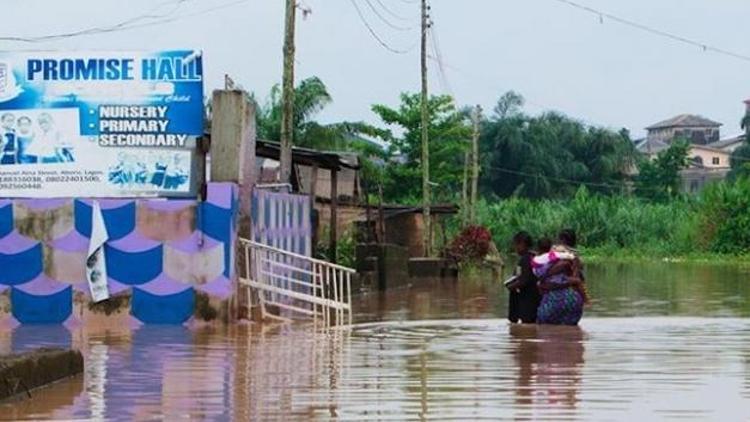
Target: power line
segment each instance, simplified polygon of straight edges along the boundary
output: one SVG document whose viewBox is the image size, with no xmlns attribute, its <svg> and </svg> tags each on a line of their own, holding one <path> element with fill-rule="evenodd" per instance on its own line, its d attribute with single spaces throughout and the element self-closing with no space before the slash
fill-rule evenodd
<svg viewBox="0 0 750 422">
<path fill-rule="evenodd" d="M 161 14 L 157 14 L 149 13 L 130 18 L 108 27 L 95 27 L 82 30 L 63 33 L 32 37 L 0 37 L 0 41 L 32 43 L 45 42 L 71 38 L 117 32 L 147 27 L 169 23 L 191 17 L 199 16 L 247 2 L 250 0 L 239 0 L 218 5 L 214 7 L 204 9 L 196 12 L 174 16 L 174 15 L 182 4 L 193 0 L 176 0 L 174 3 L 175 7 L 169 12 Z M 151 10 L 152 12 L 170 3 L 162 3 Z M 148 22 L 137 23 L 144 20 Z"/>
<path fill-rule="evenodd" d="M 410 21 L 410 18 L 407 18 L 400 15 L 396 13 L 391 9 L 387 6 L 385 4 L 382 0 L 376 0 L 376 1 L 381 7 L 385 12 L 394 18 L 401 21 Z"/>
<path fill-rule="evenodd" d="M 401 49 L 395 48 L 390 45 L 381 38 L 374 29 L 369 23 L 363 13 L 361 9 L 355 0 L 350 0 L 350 2 L 354 7 L 362 23 L 367 29 L 370 34 L 382 47 L 391 52 L 397 54 L 407 54 L 413 50 L 416 46 L 416 43 L 410 47 L 406 49 Z"/>
<path fill-rule="evenodd" d="M 175 13 L 180 7 L 184 3 L 189 0 L 178 0 L 173 2 L 163 2 L 158 4 L 146 13 L 127 19 L 108 27 L 94 27 L 76 31 L 64 33 L 32 37 L 0 37 L 1 41 L 24 42 L 41 42 L 74 37 L 107 31 L 111 31 L 126 28 L 140 21 L 147 20 L 164 19 Z M 174 7 L 169 12 L 157 14 L 154 12 L 171 3 Z"/>
<path fill-rule="evenodd" d="M 443 55 L 441 50 L 435 26 L 433 22 L 429 28 L 430 34 L 431 45 L 438 65 L 438 75 L 440 83 L 443 88 L 443 90 L 453 97 L 455 97 L 454 93 L 448 80 L 447 75 L 444 64 Z"/>
<path fill-rule="evenodd" d="M 715 53 L 750 62 L 750 56 L 742 54 L 708 44 L 652 27 L 609 13 L 584 5 L 575 2 L 571 0 L 552 0 L 579 9 L 597 16 L 603 22 L 605 18 L 630 27 L 649 33 L 699 48 L 704 51 L 711 51 Z"/>
<path fill-rule="evenodd" d="M 369 7 L 378 18 L 389 27 L 392 29 L 405 32 L 414 30 L 416 27 L 414 26 L 410 27 L 406 27 L 395 24 L 378 11 L 378 9 L 374 6 L 370 0 L 364 0 Z"/>
</svg>

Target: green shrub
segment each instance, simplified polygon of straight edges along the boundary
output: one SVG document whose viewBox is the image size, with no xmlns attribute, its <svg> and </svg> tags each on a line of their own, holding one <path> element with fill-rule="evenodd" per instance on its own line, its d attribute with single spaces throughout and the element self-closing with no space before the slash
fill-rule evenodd
<svg viewBox="0 0 750 422">
<path fill-rule="evenodd" d="M 706 237 L 701 240 L 703 244 L 708 246 L 711 252 L 735 254 L 750 252 L 750 179 L 743 178 L 733 183 L 721 183 L 710 186 L 702 193 L 700 204 L 700 218 L 701 233 Z"/>
<path fill-rule="evenodd" d="M 587 248 L 595 248 L 614 251 L 626 249 L 645 254 L 688 254 L 695 251 L 701 221 L 695 201 L 679 199 L 664 203 L 653 203 L 634 197 L 593 195 L 581 188 L 572 200 L 532 200 L 513 197 L 492 203 L 480 202 L 478 211 L 479 223 L 489 228 L 498 247 L 507 248 L 513 235 L 520 230 L 526 230 L 536 238 L 543 237 L 555 238 L 560 229 L 570 228 L 576 231 L 581 245 Z"/>
</svg>

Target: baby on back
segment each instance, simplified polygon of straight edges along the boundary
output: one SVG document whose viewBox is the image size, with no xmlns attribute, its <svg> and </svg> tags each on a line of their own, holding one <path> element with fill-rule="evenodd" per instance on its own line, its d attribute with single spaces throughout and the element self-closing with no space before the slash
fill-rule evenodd
<svg viewBox="0 0 750 422">
<path fill-rule="evenodd" d="M 553 244 L 551 240 L 547 239 L 541 239 L 538 245 L 538 254 L 533 258 L 531 263 L 533 272 L 540 280 L 540 287 L 544 287 L 546 284 L 557 285 L 569 285 L 571 277 L 579 277 L 580 268 L 579 263 L 578 254 L 576 250 L 563 244 Z M 582 282 L 573 287 L 581 294 L 586 302 L 589 297 Z M 554 266 L 557 270 L 551 271 Z"/>
</svg>

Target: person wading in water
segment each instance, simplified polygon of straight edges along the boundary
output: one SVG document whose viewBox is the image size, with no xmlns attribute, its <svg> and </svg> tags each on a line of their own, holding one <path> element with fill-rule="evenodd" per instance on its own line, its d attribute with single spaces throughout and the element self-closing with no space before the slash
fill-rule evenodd
<svg viewBox="0 0 750 422">
<path fill-rule="evenodd" d="M 537 309 L 540 303 L 541 299 L 537 286 L 537 279 L 532 270 L 531 262 L 535 254 L 531 250 L 533 242 L 531 236 L 526 232 L 519 232 L 513 238 L 513 247 L 519 258 L 513 278 L 505 283 L 510 292 L 509 303 L 508 320 L 513 323 L 535 323 L 537 318 Z"/>
<path fill-rule="evenodd" d="M 576 247 L 576 234 L 571 230 L 563 230 L 559 235 L 559 244 L 553 246 L 550 251 L 533 258 L 531 262 L 534 274 L 539 278 L 538 286 L 542 294 L 542 300 L 537 312 L 537 322 L 541 324 L 568 325 L 577 325 L 582 316 L 585 303 L 589 300 L 582 269 L 582 265 Z"/>
</svg>

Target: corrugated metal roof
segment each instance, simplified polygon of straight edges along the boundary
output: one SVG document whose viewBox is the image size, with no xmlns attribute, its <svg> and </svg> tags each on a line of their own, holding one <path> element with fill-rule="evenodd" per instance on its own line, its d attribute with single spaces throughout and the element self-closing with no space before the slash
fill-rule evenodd
<svg viewBox="0 0 750 422">
<path fill-rule="evenodd" d="M 360 169 L 359 157 L 354 153 L 345 153 L 323 152 L 306 148 L 298 147 L 293 147 L 293 162 L 298 164 L 307 165 L 317 164 L 320 168 L 333 169 L 339 170 L 345 168 L 356 170 Z M 260 157 L 279 160 L 280 152 L 280 144 L 275 142 L 260 140 L 256 140 L 256 155 Z"/>
</svg>

